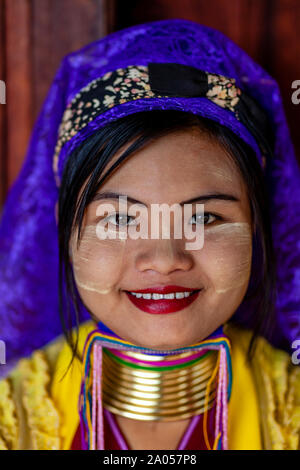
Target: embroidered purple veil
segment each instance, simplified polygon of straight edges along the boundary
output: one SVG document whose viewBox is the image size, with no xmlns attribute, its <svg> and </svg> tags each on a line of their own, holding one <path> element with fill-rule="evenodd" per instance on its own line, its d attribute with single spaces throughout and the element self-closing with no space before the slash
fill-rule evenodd
<svg viewBox="0 0 300 470">
<path fill-rule="evenodd" d="M 176 19 L 159 21 L 138 25 L 116 32 L 69 55 L 63 59 L 34 128 L 23 167 L 8 196 L 3 211 L 0 229 L 0 338 L 6 342 L 6 360 L 8 366 L 21 357 L 44 345 L 62 332 L 58 311 L 58 236 L 55 218 L 55 206 L 59 192 L 53 170 L 53 161 L 62 117 L 68 105 L 84 86 L 112 71 L 134 65 L 147 66 L 149 62 L 182 64 L 215 74 L 236 79 L 237 86 L 255 99 L 268 115 L 275 134 L 274 157 L 266 162 L 270 176 L 269 188 L 271 201 L 272 231 L 276 254 L 278 258 L 278 292 L 276 306 L 276 324 L 272 341 L 276 346 L 288 349 L 293 340 L 300 337 L 300 172 L 294 152 L 277 83 L 241 49 L 222 34 L 212 29 L 187 20 Z M 114 120 L 132 113 L 156 109 L 187 111 L 212 119 L 228 127 L 254 149 L 261 162 L 261 155 L 256 139 L 242 122 L 228 109 L 224 109 L 205 97 L 150 97 L 133 100 L 112 106 L 94 118 L 57 150 L 58 173 L 61 177 L 64 164 L 70 152 L 97 129 Z M 247 325 L 247 317 L 242 305 L 235 314 L 237 321 Z M 82 305 L 82 321 L 90 317 Z"/>
</svg>

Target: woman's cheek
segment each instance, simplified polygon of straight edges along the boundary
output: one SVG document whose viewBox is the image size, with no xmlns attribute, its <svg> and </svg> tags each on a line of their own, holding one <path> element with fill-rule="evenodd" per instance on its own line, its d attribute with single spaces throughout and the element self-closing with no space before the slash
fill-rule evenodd
<svg viewBox="0 0 300 470">
<path fill-rule="evenodd" d="M 199 252 L 199 256 L 198 260 L 203 270 L 210 288 L 217 294 L 224 295 L 228 294 L 232 295 L 234 294 L 243 296 L 247 288 L 250 276 L 252 255 L 252 234 L 250 225 L 247 223 L 224 223 L 211 228 L 209 227 L 205 228 L 204 237 L 204 246 Z"/>
<path fill-rule="evenodd" d="M 106 240 L 98 238 L 96 231 L 96 225 L 86 225 L 83 230 L 78 249 L 77 246 L 77 234 L 72 236 L 70 243 L 70 251 L 74 277 L 79 291 L 83 297 L 89 292 L 93 292 L 97 294 L 108 294 L 119 284 L 123 272 L 126 241 L 119 238 Z"/>
</svg>

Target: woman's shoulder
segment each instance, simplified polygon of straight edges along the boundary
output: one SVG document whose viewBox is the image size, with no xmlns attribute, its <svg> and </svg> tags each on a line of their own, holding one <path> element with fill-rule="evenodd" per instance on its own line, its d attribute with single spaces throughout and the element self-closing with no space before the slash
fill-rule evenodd
<svg viewBox="0 0 300 470">
<path fill-rule="evenodd" d="M 1 418 L 0 429 L 0 450 L 4 449 L 45 448 L 57 448 L 57 439 L 55 439 L 56 431 L 59 425 L 59 417 L 55 406 L 49 394 L 49 387 L 57 356 L 63 345 L 63 339 L 60 337 L 43 348 L 35 351 L 28 357 L 20 359 L 15 366 L 10 372 L 7 377 L 0 381 L 0 414 Z"/>
<path fill-rule="evenodd" d="M 0 380 L 0 450 L 33 449 L 61 449 L 61 418 L 60 411 L 52 392 L 53 381 L 57 374 L 57 368 L 63 356 L 65 365 L 67 359 L 72 358 L 72 352 L 64 336 L 60 335 L 42 348 L 34 351 L 29 357 L 21 358 L 5 378 Z M 81 325 L 79 329 L 82 338 L 80 349 L 82 348 L 83 334 L 92 329 L 92 322 L 88 321 Z"/>
<path fill-rule="evenodd" d="M 300 367 L 292 363 L 292 356 L 285 351 L 275 347 L 261 335 L 257 339 L 256 346 L 252 361 L 246 364 L 246 359 L 248 348 L 253 332 L 228 322 L 224 331 L 229 337 L 231 341 L 233 350 L 237 349 L 241 350 L 245 361 L 245 365 L 251 369 L 255 383 L 259 404 L 261 417 L 262 431 L 264 442 L 264 448 L 269 449 L 300 449 Z"/>
</svg>

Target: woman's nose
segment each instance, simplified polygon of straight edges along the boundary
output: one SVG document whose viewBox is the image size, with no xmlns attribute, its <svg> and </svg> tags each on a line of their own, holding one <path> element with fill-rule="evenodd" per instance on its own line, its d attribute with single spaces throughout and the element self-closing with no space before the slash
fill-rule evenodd
<svg viewBox="0 0 300 470">
<path fill-rule="evenodd" d="M 193 260 L 191 254 L 181 249 L 178 246 L 175 240 L 165 239 L 161 239 L 159 240 L 153 240 L 149 243 L 147 243 L 147 248 L 137 254 L 136 263 L 136 267 L 138 271 L 142 272 L 150 270 L 158 272 L 162 274 L 169 274 L 176 270 L 180 270 L 187 271 L 191 269 L 193 265 Z"/>
</svg>

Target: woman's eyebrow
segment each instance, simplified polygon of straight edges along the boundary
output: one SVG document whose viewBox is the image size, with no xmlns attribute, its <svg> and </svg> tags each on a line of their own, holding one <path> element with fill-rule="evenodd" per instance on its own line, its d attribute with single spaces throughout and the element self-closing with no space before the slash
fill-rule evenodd
<svg viewBox="0 0 300 470">
<path fill-rule="evenodd" d="M 231 194 L 221 193 L 212 193 L 214 194 L 209 194 L 197 196 L 194 198 L 184 201 L 179 204 L 184 204 L 197 202 L 199 201 L 204 202 L 208 201 L 212 199 L 226 200 L 227 201 L 240 202 L 239 198 Z"/>
<path fill-rule="evenodd" d="M 221 193 L 215 193 L 209 194 L 200 195 L 188 200 L 178 203 L 181 205 L 190 203 L 201 202 L 206 202 L 214 199 L 230 201 L 236 202 L 240 202 L 239 198 L 231 194 Z M 117 199 L 120 197 L 126 197 L 129 202 L 146 206 L 148 205 L 130 196 L 124 194 L 108 191 L 104 192 L 100 192 L 96 193 L 91 202 L 106 199 Z"/>
<path fill-rule="evenodd" d="M 119 197 L 126 197 L 128 201 L 132 203 L 141 204 L 144 206 L 147 204 L 141 202 L 130 196 L 124 194 L 108 191 L 105 192 L 99 192 L 94 195 L 91 202 L 100 200 L 105 199 L 119 199 Z"/>
</svg>

